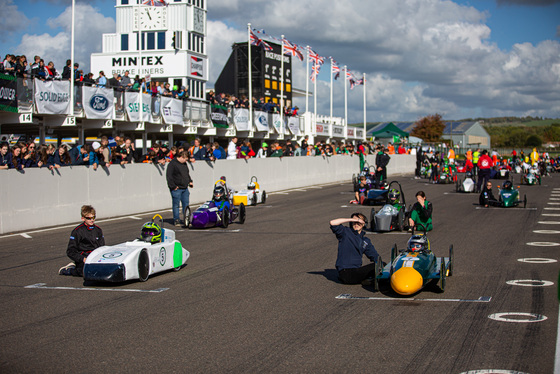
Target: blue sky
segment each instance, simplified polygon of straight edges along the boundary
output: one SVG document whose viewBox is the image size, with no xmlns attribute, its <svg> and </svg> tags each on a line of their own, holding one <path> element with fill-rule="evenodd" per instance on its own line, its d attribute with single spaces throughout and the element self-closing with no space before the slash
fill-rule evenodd
<svg viewBox="0 0 560 374">
<path fill-rule="evenodd" d="M 301 45 L 310 44 L 322 56 L 332 56 L 358 74 L 367 73 L 368 120 L 414 120 L 423 115 L 437 112 L 455 119 L 479 116 L 518 115 L 535 115 L 560 118 L 560 4 L 560 0 L 442 0 L 354 0 L 350 2 L 334 3 L 330 0 L 276 0 L 274 14 L 261 12 L 261 2 L 254 0 L 208 0 L 208 52 L 210 64 L 210 80 L 208 86 L 212 86 L 229 54 L 231 43 L 244 40 L 247 21 L 275 36 L 285 33 L 288 39 Z M 69 55 L 69 0 L 0 0 L 3 10 L 0 21 L 9 32 L 0 36 L 0 55 L 26 53 L 30 60 L 35 53 L 54 61 L 59 70 Z M 114 32 L 115 0 L 79 1 L 80 23 L 77 34 L 76 55 L 82 67 L 89 68 L 88 53 L 101 51 L 101 34 Z M 351 92 L 351 111 L 357 120 L 361 119 L 362 101 L 359 88 Z M 323 99 L 329 96 L 329 75 L 322 70 L 317 95 Z M 294 85 L 305 88 L 306 73 L 303 64 L 294 68 Z M 321 99 L 318 110 L 328 113 L 329 102 Z M 337 30 L 325 29 L 325 17 L 338 26 Z M 340 103 L 336 103 L 335 115 L 341 115 Z M 283 15 L 282 8 L 290 11 Z"/>
</svg>

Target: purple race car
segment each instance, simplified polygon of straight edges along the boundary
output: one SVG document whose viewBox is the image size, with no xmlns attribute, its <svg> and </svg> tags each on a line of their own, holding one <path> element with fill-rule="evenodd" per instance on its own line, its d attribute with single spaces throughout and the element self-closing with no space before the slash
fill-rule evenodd
<svg viewBox="0 0 560 374">
<path fill-rule="evenodd" d="M 219 202 L 212 200 L 203 204 L 192 213 L 189 211 L 185 212 L 185 225 L 189 228 L 206 228 L 220 226 L 224 228 L 228 227 L 229 223 L 234 222 L 237 218 L 240 224 L 245 223 L 246 213 L 245 206 L 242 202 L 238 207 L 230 205 L 229 201 Z"/>
</svg>

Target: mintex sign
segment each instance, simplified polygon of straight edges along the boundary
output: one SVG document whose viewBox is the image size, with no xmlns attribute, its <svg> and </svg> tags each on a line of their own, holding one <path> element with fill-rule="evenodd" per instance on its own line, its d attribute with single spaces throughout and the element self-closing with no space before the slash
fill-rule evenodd
<svg viewBox="0 0 560 374">
<path fill-rule="evenodd" d="M 139 75 L 143 77 L 148 75 L 154 78 L 160 78 L 175 77 L 179 78 L 186 77 L 191 77 L 203 80 L 207 80 L 207 60 L 203 58 L 192 56 L 185 52 L 156 52 L 152 51 L 148 52 L 143 51 L 141 58 L 136 54 L 129 53 L 109 54 L 103 54 L 99 53 L 91 55 L 91 70 L 96 74 L 100 71 L 104 71 L 106 76 L 109 78 L 114 74 L 124 75 L 124 71 L 129 71 L 131 76 Z"/>
</svg>

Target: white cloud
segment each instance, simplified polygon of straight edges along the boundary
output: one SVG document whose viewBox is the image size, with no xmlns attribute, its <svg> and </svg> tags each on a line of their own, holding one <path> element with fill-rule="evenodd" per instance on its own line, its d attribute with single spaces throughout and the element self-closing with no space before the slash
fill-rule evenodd
<svg viewBox="0 0 560 374">
<path fill-rule="evenodd" d="M 0 0 L 0 9 L 3 9 L 0 13 L 0 25 L 2 25 L 2 33 L 0 33 L 0 41 L 5 41 L 9 38 L 16 32 L 24 29 L 29 22 L 29 20 L 23 12 L 19 11 L 17 5 L 14 4 L 13 0 Z"/>
<path fill-rule="evenodd" d="M 26 54 L 27 56 L 40 55 L 47 62 L 52 60 L 55 64 L 55 67 L 61 72 L 65 64 L 66 60 L 70 58 L 71 22 L 71 7 L 67 7 L 59 16 L 47 20 L 47 26 L 54 30 L 63 29 L 54 35 L 47 34 L 35 35 L 27 34 L 23 35 L 21 43 L 17 50 L 18 54 Z M 80 69 L 83 69 L 85 73 L 89 72 L 90 58 L 91 53 L 96 52 L 101 52 L 102 34 L 115 31 L 115 22 L 112 18 L 103 16 L 97 9 L 87 4 L 77 4 L 75 11 L 75 61 L 80 64 Z"/>
<path fill-rule="evenodd" d="M 368 77 L 367 96 L 368 120 L 414 120 L 421 116 L 438 112 L 449 118 L 457 119 L 480 115 L 525 115 L 529 113 L 560 118 L 560 78 L 557 73 L 560 62 L 560 44 L 556 41 L 544 41 L 538 44 L 517 44 L 509 51 L 500 50 L 490 39 L 492 31 L 485 22 L 491 15 L 474 8 L 442 0 L 416 0 L 396 1 L 390 0 L 339 2 L 324 0 L 278 0 L 273 7 L 259 7 L 255 1 L 233 1 L 209 2 L 209 17 L 215 20 L 213 26 L 230 25 L 223 30 L 222 39 L 216 37 L 211 43 L 228 45 L 245 39 L 245 26 L 249 20 L 256 29 L 264 28 L 268 34 L 278 37 L 282 34 L 299 45 L 311 45 L 315 51 L 324 56 L 333 56 L 341 65 L 345 64 L 358 75 L 365 71 Z M 358 87 L 349 94 L 349 122 L 362 122 L 362 88 Z M 305 88 L 305 65 L 293 60 L 294 87 Z M 320 112 L 328 115 L 330 91 L 327 83 L 319 84 Z M 336 115 L 344 115 L 344 101 L 341 83 L 336 83 Z M 219 65 L 218 74 L 230 52 L 228 48 L 224 55 L 209 56 Z M 328 80 L 328 64 L 320 74 L 320 79 Z M 240 32 L 238 39 L 228 37 L 235 29 Z M 221 50 L 215 44 L 213 50 Z"/>
</svg>

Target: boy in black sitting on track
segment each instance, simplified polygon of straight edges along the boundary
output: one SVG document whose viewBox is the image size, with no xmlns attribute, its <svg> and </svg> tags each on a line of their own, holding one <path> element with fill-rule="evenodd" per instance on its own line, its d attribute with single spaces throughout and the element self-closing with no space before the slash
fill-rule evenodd
<svg viewBox="0 0 560 374">
<path fill-rule="evenodd" d="M 89 205 L 83 205 L 81 208 L 81 218 L 83 222 L 72 231 L 67 249 L 67 256 L 73 261 L 59 270 L 59 275 L 83 276 L 83 272 L 84 264 L 88 255 L 95 249 L 105 245 L 104 237 L 101 228 L 94 224 L 96 213 L 95 209 Z"/>
</svg>

